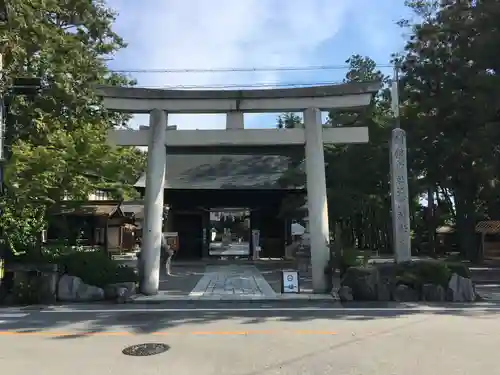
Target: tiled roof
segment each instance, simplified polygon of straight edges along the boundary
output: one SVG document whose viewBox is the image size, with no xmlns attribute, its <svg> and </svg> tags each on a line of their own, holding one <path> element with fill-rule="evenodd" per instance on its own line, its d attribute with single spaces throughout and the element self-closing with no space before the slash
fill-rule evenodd
<svg viewBox="0 0 500 375">
<path fill-rule="evenodd" d="M 139 219 L 144 217 L 144 203 L 141 201 L 123 201 L 120 207 L 122 211 L 126 214 L 133 214 L 135 218 Z"/>
<path fill-rule="evenodd" d="M 279 189 L 284 187 L 278 185 L 278 179 L 287 171 L 289 164 L 289 158 L 282 156 L 259 155 L 255 156 L 245 155 L 167 155 L 166 189 Z M 145 174 L 136 182 L 135 187 L 145 187 Z"/>
<path fill-rule="evenodd" d="M 103 202 L 97 201 L 95 202 L 87 202 L 83 203 L 71 202 L 61 204 L 54 214 L 59 215 L 65 215 L 90 216 L 111 216 L 116 213 L 121 216 L 123 215 L 123 212 L 121 211 L 119 202 L 114 203 L 109 201 Z"/>
</svg>

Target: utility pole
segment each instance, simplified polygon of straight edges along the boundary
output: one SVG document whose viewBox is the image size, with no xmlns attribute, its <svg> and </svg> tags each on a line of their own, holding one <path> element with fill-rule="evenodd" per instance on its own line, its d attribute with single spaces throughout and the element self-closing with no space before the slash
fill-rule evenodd
<svg viewBox="0 0 500 375">
<path fill-rule="evenodd" d="M 5 123 L 6 119 L 4 97 L 6 89 L 5 86 L 5 82 L 3 74 L 3 50 L 0 50 L 0 196 L 3 196 L 4 192 L 4 175 L 5 153 L 4 147 L 5 131 Z M 8 21 L 8 12 L 7 5 L 5 0 L 0 0 L 0 26 L 6 25 Z M 0 215 L 2 214 L 0 211 Z"/>
<path fill-rule="evenodd" d="M 390 148 L 390 161 L 392 221 L 393 244 L 394 258 L 397 263 L 411 260 L 410 216 L 409 207 L 409 192 L 408 185 L 406 133 L 401 127 L 400 120 L 399 87 L 399 64 L 397 61 L 394 68 L 394 73 L 391 90 L 391 105 L 394 118 L 395 128 L 392 130 Z"/>
<path fill-rule="evenodd" d="M 4 96 L 5 90 L 3 72 L 3 54 L 0 50 L 0 198 L 3 198 L 4 194 L 4 171 L 5 157 L 4 146 L 5 124 L 5 117 L 6 119 L 5 110 Z M 4 258 L 6 254 L 6 243 L 4 233 L 4 229 L 0 227 L 0 283 L 4 279 L 4 275 L 5 262 Z M 0 206 L 0 216 L 3 215 L 3 211 Z"/>
<path fill-rule="evenodd" d="M 5 110 L 4 96 L 5 90 L 5 83 L 3 71 L 3 49 L 0 49 L 0 197 L 3 197 L 4 193 L 4 149 L 5 117 L 6 119 Z M 3 230 L 3 228 L 0 228 L 0 281 L 4 279 L 4 260 L 6 245 Z M 5 0 L 0 0 L 0 27 L 7 24 L 8 20 L 7 4 L 6 4 Z M 0 216 L 3 215 L 1 208 L 0 209 Z M 0 40 L 0 47 L 3 47 L 1 42 Z"/>
<path fill-rule="evenodd" d="M 4 145 L 5 123 L 5 112 L 4 95 L 4 91 L 3 82 L 4 84 L 3 75 L 3 55 L 0 51 L 0 196 L 3 195 L 4 187 L 3 174 L 4 176 L 4 163 L 5 159 L 4 154 Z"/>
</svg>

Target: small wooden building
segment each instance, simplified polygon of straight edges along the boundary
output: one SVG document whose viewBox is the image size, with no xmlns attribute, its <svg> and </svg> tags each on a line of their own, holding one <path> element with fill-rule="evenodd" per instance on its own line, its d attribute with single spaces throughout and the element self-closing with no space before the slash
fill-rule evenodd
<svg viewBox="0 0 500 375">
<path fill-rule="evenodd" d="M 456 231 L 455 226 L 451 225 L 442 225 L 436 229 L 436 237 L 437 247 L 436 252 L 439 254 L 443 254 L 452 253 L 458 251 L 458 245 Z"/>
<path fill-rule="evenodd" d="M 482 258 L 486 260 L 500 260 L 500 221 L 495 221 L 492 220 L 488 221 L 481 221 L 476 224 L 476 233 L 479 233 L 481 236 L 481 250 Z"/>
<path fill-rule="evenodd" d="M 117 201 L 110 201 L 98 200 L 100 201 L 76 202 L 66 202 L 59 206 L 52 215 L 47 232 L 46 241 L 46 245 L 65 243 L 70 246 L 100 247 L 111 253 L 120 253 L 124 251 L 132 250 L 135 244 L 135 226 L 132 219 L 124 214 L 120 207 L 121 202 Z"/>
</svg>

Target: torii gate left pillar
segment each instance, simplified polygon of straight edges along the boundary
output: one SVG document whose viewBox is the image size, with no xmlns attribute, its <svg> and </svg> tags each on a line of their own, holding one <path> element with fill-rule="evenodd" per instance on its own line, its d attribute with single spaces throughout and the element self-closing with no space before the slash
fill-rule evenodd
<svg viewBox="0 0 500 375">
<path fill-rule="evenodd" d="M 140 286 L 140 290 L 143 294 L 152 295 L 158 292 L 160 277 L 160 268 L 162 225 L 164 206 L 164 197 L 166 166 L 166 155 L 165 144 L 167 131 L 167 112 L 155 108 L 150 114 L 149 140 L 147 160 L 144 213 L 143 234 L 143 238 L 141 252 L 141 264 L 140 271 L 141 277 Z"/>
</svg>

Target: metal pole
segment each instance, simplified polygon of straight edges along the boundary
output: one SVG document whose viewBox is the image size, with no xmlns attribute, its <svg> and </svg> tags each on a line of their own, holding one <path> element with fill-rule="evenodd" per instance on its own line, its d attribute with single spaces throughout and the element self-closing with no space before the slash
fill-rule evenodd
<svg viewBox="0 0 500 375">
<path fill-rule="evenodd" d="M 394 257 L 396 262 L 403 262 L 411 260 L 411 248 L 409 198 L 407 168 L 407 158 L 406 135 L 405 131 L 400 126 L 399 101 L 399 67 L 396 63 L 394 70 L 394 78 L 392 83 L 391 98 L 391 104 L 396 128 L 392 130 L 390 149 L 391 200 L 392 212 L 393 246 Z"/>
<path fill-rule="evenodd" d="M 394 68 L 394 72 L 393 76 L 394 78 L 392 85 L 391 99 L 392 109 L 395 120 L 395 128 L 399 129 L 400 127 L 401 129 L 400 117 L 400 113 L 399 109 L 400 105 L 399 100 L 399 66 L 398 62 L 396 62 Z"/>
<path fill-rule="evenodd" d="M 4 167 L 5 161 L 4 144 L 5 124 L 6 118 L 4 100 L 4 95 L 5 87 L 2 87 L 5 83 L 3 79 L 3 55 L 0 51 L 0 197 L 3 197 L 4 193 Z M 4 260 L 2 259 L 6 254 L 6 242 L 4 236 L 4 229 L 0 227 L 0 283 L 3 278 L 3 274 Z M 0 215 L 4 215 L 1 209 L 0 210 Z"/>
<path fill-rule="evenodd" d="M 0 195 L 3 195 L 4 189 L 3 172 L 5 159 L 4 154 L 4 144 L 5 122 L 5 117 L 6 117 L 4 112 L 5 108 L 4 103 L 4 88 L 0 86 L 0 191 Z M 0 53 L 0 85 L 3 83 L 3 55 L 4 54 Z"/>
</svg>

